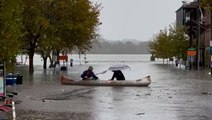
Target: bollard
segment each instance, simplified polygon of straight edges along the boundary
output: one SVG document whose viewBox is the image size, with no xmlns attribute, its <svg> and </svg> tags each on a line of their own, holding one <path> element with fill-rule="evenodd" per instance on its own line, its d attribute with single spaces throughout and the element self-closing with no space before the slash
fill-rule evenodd
<svg viewBox="0 0 212 120">
<path fill-rule="evenodd" d="M 13 116 L 13 120 L 16 120 L 16 116 L 15 107 L 15 103 L 16 102 L 12 101 L 12 108 Z"/>
</svg>

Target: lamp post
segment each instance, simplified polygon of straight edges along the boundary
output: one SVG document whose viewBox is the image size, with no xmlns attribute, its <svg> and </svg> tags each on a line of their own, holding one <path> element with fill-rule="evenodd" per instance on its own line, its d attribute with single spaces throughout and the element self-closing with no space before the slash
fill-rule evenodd
<svg viewBox="0 0 212 120">
<path fill-rule="evenodd" d="M 200 63 L 199 65 L 200 61 L 200 49 L 201 35 L 201 27 L 200 29 L 201 24 L 201 20 L 200 16 L 201 16 L 199 11 L 197 17 L 198 15 L 198 33 L 197 46 L 197 68 L 199 71 L 199 67 Z M 200 7 L 199 9 L 201 9 Z"/>
<path fill-rule="evenodd" d="M 197 62 L 196 67 L 199 71 L 200 54 L 200 47 L 201 33 L 201 27 L 200 29 L 201 23 L 201 11 L 200 13 L 201 9 L 199 5 L 200 4 L 200 0 L 197 0 L 197 5 L 199 9 L 197 12 L 197 38 L 198 36 L 196 44 L 197 46 L 197 56 L 196 60 Z"/>
<path fill-rule="evenodd" d="M 199 69 L 200 65 L 200 56 L 201 58 L 200 54 L 201 56 L 200 51 L 201 36 L 201 27 L 203 26 L 201 26 L 205 20 L 202 10 L 201 6 L 200 5 L 200 0 L 197 0 L 198 4 L 197 2 L 197 5 L 199 9 L 198 13 L 197 11 L 198 25 L 198 31 L 197 35 L 198 33 L 197 46 L 197 69 Z M 212 62 L 212 58 L 211 56 L 211 60 Z"/>
<path fill-rule="evenodd" d="M 211 31 L 211 39 L 210 39 L 210 49 L 212 48 L 212 8 L 211 8 L 211 10 L 210 10 L 210 26 L 211 26 L 210 31 Z M 211 59 L 210 60 L 211 75 L 212 75 L 212 54 L 210 53 L 211 56 Z M 212 4 L 210 6 L 212 7 Z M 211 52 L 211 51 L 210 51 Z"/>
</svg>

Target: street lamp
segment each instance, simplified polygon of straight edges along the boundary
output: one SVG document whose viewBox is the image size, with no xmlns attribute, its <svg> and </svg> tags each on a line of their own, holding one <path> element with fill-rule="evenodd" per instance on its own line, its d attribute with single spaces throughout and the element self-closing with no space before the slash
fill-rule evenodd
<svg viewBox="0 0 212 120">
<path fill-rule="evenodd" d="M 197 0 L 198 3 L 195 5 L 198 7 L 199 11 L 197 13 L 197 22 L 198 20 L 197 25 L 198 27 L 197 32 L 198 30 L 197 35 L 198 35 L 197 42 L 197 68 L 199 71 L 200 63 L 200 56 L 201 58 L 200 53 L 200 48 L 201 34 L 201 23 L 202 25 L 205 20 L 202 10 L 199 4 L 201 3 L 199 2 L 201 1 Z"/>
<path fill-rule="evenodd" d="M 212 10 L 210 10 L 209 14 L 210 12 L 210 24 L 211 28 L 209 29 L 211 29 L 211 33 L 210 46 L 210 50 L 211 50 L 212 46 Z M 210 53 L 211 57 L 210 62 L 211 76 L 212 74 L 212 53 Z M 212 8 L 212 5 L 211 6 Z M 210 52 L 211 52 L 211 51 L 210 51 Z"/>
</svg>

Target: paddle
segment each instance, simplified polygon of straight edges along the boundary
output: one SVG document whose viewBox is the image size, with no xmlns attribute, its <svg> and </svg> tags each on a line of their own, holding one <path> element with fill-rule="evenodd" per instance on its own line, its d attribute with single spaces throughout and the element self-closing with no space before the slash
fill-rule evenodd
<svg viewBox="0 0 212 120">
<path fill-rule="evenodd" d="M 104 74 L 108 71 L 106 70 L 99 73 L 97 73 L 94 75 Z"/>
</svg>

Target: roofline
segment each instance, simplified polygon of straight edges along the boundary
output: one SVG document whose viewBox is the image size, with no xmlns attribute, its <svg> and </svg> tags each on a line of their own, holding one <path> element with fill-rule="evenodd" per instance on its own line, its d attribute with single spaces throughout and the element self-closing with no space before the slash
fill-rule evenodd
<svg viewBox="0 0 212 120">
<path fill-rule="evenodd" d="M 197 8 L 197 5 L 199 5 L 198 1 L 193 1 L 195 2 L 185 3 L 180 7 L 180 8 L 175 11 L 176 12 L 177 12 L 181 9 L 186 8 Z"/>
</svg>

